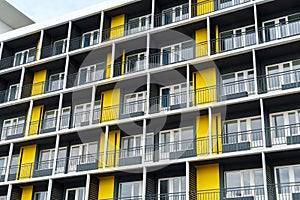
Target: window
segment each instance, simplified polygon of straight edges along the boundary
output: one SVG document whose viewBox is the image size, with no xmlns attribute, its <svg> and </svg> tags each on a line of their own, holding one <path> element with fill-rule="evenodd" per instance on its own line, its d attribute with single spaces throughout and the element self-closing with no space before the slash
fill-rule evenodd
<svg viewBox="0 0 300 200">
<path fill-rule="evenodd" d="M 136 54 L 128 56 L 127 56 L 126 60 L 126 64 L 125 73 L 130 73 L 140 71 L 145 69 L 145 57 L 146 53 L 144 52 Z"/>
<path fill-rule="evenodd" d="M 194 50 L 193 45 L 191 41 L 187 41 L 189 42 L 185 42 L 171 45 L 170 46 L 166 46 L 161 48 L 161 65 L 167 65 L 173 63 L 179 62 L 184 60 L 188 60 L 192 58 L 193 58 L 194 52 Z"/>
<path fill-rule="evenodd" d="M 126 199 L 135 200 L 141 199 L 142 193 L 142 181 L 138 181 L 134 182 L 130 182 L 120 183 L 119 186 L 119 199 Z"/>
<path fill-rule="evenodd" d="M 56 127 L 56 123 L 58 111 L 57 109 L 55 110 L 46 111 L 44 116 L 43 127 L 44 130 L 51 129 Z"/>
<path fill-rule="evenodd" d="M 237 5 L 247 2 L 251 1 L 249 0 L 220 0 L 220 3 L 219 8 L 222 9 L 234 6 L 235 5 Z"/>
<path fill-rule="evenodd" d="M 6 139 L 7 136 L 17 135 L 19 134 L 23 134 L 24 130 L 25 121 L 25 117 L 21 117 L 17 118 L 9 119 L 4 120 L 3 125 L 1 138 L 4 139 Z"/>
<path fill-rule="evenodd" d="M 233 73 L 222 75 L 222 84 L 223 94 L 224 96 L 228 95 L 235 94 L 243 92 L 247 92 L 247 94 L 253 94 L 255 89 L 254 82 L 254 74 L 253 70 L 244 70 L 246 71 L 241 71 Z"/>
<path fill-rule="evenodd" d="M 83 67 L 79 69 L 78 81 L 78 85 L 81 85 L 95 81 L 104 79 L 105 75 L 105 67 L 104 63 L 100 63 L 98 64 L 86 67 Z"/>
<path fill-rule="evenodd" d="M 282 112 L 278 113 L 274 113 L 270 115 L 271 131 L 272 141 L 274 145 L 286 144 L 286 137 L 288 136 L 299 135 L 300 133 L 299 125 L 300 121 L 300 111 L 298 110 L 293 110 L 291 111 Z"/>
<path fill-rule="evenodd" d="M 35 61 L 36 53 L 36 48 L 30 48 L 32 49 L 28 49 L 20 52 L 15 53 L 14 62 L 14 66 L 16 66 L 28 63 L 34 61 Z"/>
<path fill-rule="evenodd" d="M 293 60 L 295 61 L 291 61 L 278 64 L 270 66 L 266 66 L 267 78 L 267 85 L 268 91 L 280 90 L 286 86 L 294 86 L 291 84 L 295 83 L 299 83 L 300 81 L 300 60 Z"/>
<path fill-rule="evenodd" d="M 0 176 L 3 175 L 1 176 L 5 175 L 6 171 L 7 158 L 5 157 L 0 157 Z"/>
<path fill-rule="evenodd" d="M 169 159 L 169 156 L 170 152 L 186 151 L 189 150 L 194 149 L 194 143 L 193 138 L 194 140 L 194 134 L 193 127 L 185 127 L 187 128 L 182 128 L 164 131 L 160 131 L 160 145 L 159 143 L 160 151 L 160 159 Z"/>
<path fill-rule="evenodd" d="M 128 22 L 128 34 L 132 34 L 147 30 L 150 28 L 151 24 L 151 15 L 146 15 L 144 16 L 132 19 L 131 18 Z"/>
<path fill-rule="evenodd" d="M 52 169 L 53 165 L 54 158 L 55 154 L 55 150 L 54 148 L 52 149 L 41 150 L 40 153 L 39 159 L 38 170 L 41 170 Z M 62 159 L 66 157 L 66 147 L 60 147 L 58 151 L 58 160 Z"/>
<path fill-rule="evenodd" d="M 67 40 L 68 39 L 64 39 L 56 41 L 55 41 L 53 45 L 53 55 L 58 55 L 66 52 Z"/>
<path fill-rule="evenodd" d="M 69 171 L 76 171 L 76 168 L 78 164 L 94 163 L 96 161 L 97 157 L 97 152 L 98 146 L 97 142 L 91 142 L 93 143 L 88 143 L 77 145 L 75 145 L 71 146 L 70 156 L 69 165 Z"/>
<path fill-rule="evenodd" d="M 224 125 L 224 129 L 225 133 L 223 135 L 223 142 L 226 144 L 233 144 L 245 142 L 250 142 L 250 146 L 251 148 L 262 147 L 263 145 L 263 141 L 261 119 L 260 117 L 253 117 L 249 118 L 244 118 L 233 120 L 226 121 Z"/>
<path fill-rule="evenodd" d="M 49 81 L 49 86 L 48 91 L 55 91 L 59 90 L 63 88 L 64 77 L 64 73 L 57 73 L 59 74 L 54 74 L 50 76 Z"/>
<path fill-rule="evenodd" d="M 175 22 L 187 19 L 189 18 L 189 5 L 187 4 L 183 4 L 185 5 L 181 5 L 171 8 L 167 9 L 162 11 L 162 25 L 166 25 Z"/>
<path fill-rule="evenodd" d="M 18 99 L 19 87 L 20 87 L 19 84 L 13 84 L 15 85 L 11 85 L 9 86 L 8 101 L 18 100 L 16 99 Z"/>
<path fill-rule="evenodd" d="M 275 167 L 275 181 L 277 185 L 277 194 L 282 198 L 287 198 L 287 195 L 291 195 L 293 193 L 298 193 L 300 192 L 300 188 L 299 184 L 300 180 L 300 166 L 298 165 L 289 165 L 291 166 L 287 166 Z"/>
<path fill-rule="evenodd" d="M 58 173 L 64 173 L 65 171 L 66 163 L 67 149 L 66 147 L 63 147 L 59 148 L 57 161 L 56 162 L 56 168 L 55 172 Z"/>
<path fill-rule="evenodd" d="M 83 34 L 82 41 L 82 47 L 86 47 L 94 45 L 99 43 L 99 30 L 93 30 L 95 31 L 88 32 Z"/>
<path fill-rule="evenodd" d="M 226 197 L 229 198 L 241 197 L 252 196 L 263 196 L 264 194 L 263 187 L 263 174 L 262 169 L 251 169 L 249 170 L 231 171 L 225 172 L 226 190 Z M 260 198 L 263 199 L 265 198 Z"/>
<path fill-rule="evenodd" d="M 132 113 L 141 112 L 145 111 L 146 101 L 145 103 L 146 96 L 146 92 L 142 91 L 144 92 L 139 92 L 125 95 L 124 98 L 124 114 L 128 114 Z"/>
<path fill-rule="evenodd" d="M 45 192 L 35 192 L 34 195 L 34 200 L 47 200 L 47 191 L 43 191 Z"/>
<path fill-rule="evenodd" d="M 161 88 L 160 91 L 161 101 L 160 99 L 161 110 L 166 110 L 170 109 L 170 106 L 184 104 L 186 104 L 187 100 L 187 88 L 186 83 L 180 83 L 182 84 L 173 85 Z M 191 95 L 190 97 L 189 100 L 190 103 L 192 100 Z M 191 83 L 189 88 L 192 89 Z M 189 94 L 192 95 L 192 92 Z"/>
<path fill-rule="evenodd" d="M 182 177 L 176 177 L 161 179 L 159 179 L 159 187 L 158 185 L 159 196 L 161 200 L 172 199 L 185 199 L 186 183 L 186 177 L 184 176 L 180 176 Z"/>
<path fill-rule="evenodd" d="M 90 115 L 91 105 L 90 103 L 86 103 L 86 104 L 77 105 L 75 106 L 74 119 L 74 126 L 76 127 L 81 126 L 88 125 L 90 120 L 89 121 Z"/>
<path fill-rule="evenodd" d="M 11 159 L 10 169 L 9 174 L 17 174 L 19 162 L 19 155 L 13 155 Z"/>
<path fill-rule="evenodd" d="M 67 189 L 66 192 L 66 198 L 64 199 L 69 200 L 84 200 L 85 198 L 85 188 L 83 187 L 81 188 Z"/>
<path fill-rule="evenodd" d="M 264 32 L 264 41 L 266 42 L 291 36 L 300 34 L 300 15 L 299 13 L 288 16 L 286 16 L 271 20 L 263 22 Z"/>
<path fill-rule="evenodd" d="M 121 154 L 121 158 L 133 157 L 137 156 L 141 156 L 141 135 L 135 135 L 137 136 L 133 136 L 123 137 L 122 139 Z"/>
<path fill-rule="evenodd" d="M 69 128 L 71 113 L 71 108 L 69 107 L 65 107 L 67 108 L 63 108 L 62 111 L 60 125 L 60 129 L 67 129 Z"/>
<path fill-rule="evenodd" d="M 255 44 L 256 43 L 255 34 L 255 28 L 252 24 L 251 26 L 244 27 L 223 32 L 220 33 L 220 37 L 221 43 L 220 42 L 221 47 L 220 49 L 221 51 L 225 51 L 243 47 Z"/>
<path fill-rule="evenodd" d="M 0 200 L 7 200 L 6 196 L 0 196 Z"/>
</svg>

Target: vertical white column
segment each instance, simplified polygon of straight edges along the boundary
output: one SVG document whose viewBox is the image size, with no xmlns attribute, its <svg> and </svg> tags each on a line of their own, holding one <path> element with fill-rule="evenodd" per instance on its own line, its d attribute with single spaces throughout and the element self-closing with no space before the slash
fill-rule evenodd
<svg viewBox="0 0 300 200">
<path fill-rule="evenodd" d="M 209 130 L 209 154 L 212 155 L 212 120 L 213 116 L 212 111 L 212 107 L 209 107 L 208 109 L 209 125 L 208 132 Z"/>
<path fill-rule="evenodd" d="M 30 129 L 31 121 L 33 106 L 33 100 L 30 100 L 30 104 L 28 113 L 26 121 L 25 136 L 26 137 L 28 136 Z"/>
<path fill-rule="evenodd" d="M 21 73 L 20 82 L 19 88 L 18 95 L 17 99 L 21 99 L 21 96 L 23 88 L 24 81 L 25 75 L 25 68 L 23 65 Z"/>
<path fill-rule="evenodd" d="M 184 199 L 189 199 L 189 189 L 190 191 L 189 187 L 190 173 L 190 166 L 188 161 L 186 161 L 186 198 Z"/>
<path fill-rule="evenodd" d="M 0 61 L 2 57 L 2 54 L 4 46 L 4 42 L 1 42 L 0 45 Z M 1 69 L 1 65 L 0 67 Z"/>
<path fill-rule="evenodd" d="M 58 133 L 56 137 L 55 149 L 53 162 L 53 166 L 52 175 L 55 175 L 56 170 L 57 166 L 58 157 L 59 149 L 60 136 Z"/>
<path fill-rule="evenodd" d="M 114 68 L 115 54 L 115 42 L 113 42 L 112 47 L 112 53 L 111 60 L 112 58 L 111 63 L 111 72 L 110 77 L 113 78 L 114 72 Z"/>
<path fill-rule="evenodd" d="M 148 70 L 149 68 L 150 62 L 149 64 L 150 60 L 150 33 L 147 33 L 147 40 L 146 55 L 146 60 L 145 69 Z"/>
<path fill-rule="evenodd" d="M 146 102 L 146 115 L 148 115 L 150 111 L 150 80 L 151 76 L 150 78 L 150 73 L 147 73 L 147 87 L 146 85 L 147 89 L 146 87 L 147 90 L 146 99 L 147 97 Z"/>
<path fill-rule="evenodd" d="M 10 143 L 9 153 L 7 163 L 5 174 L 5 179 L 4 179 L 6 183 L 8 180 L 9 173 L 11 165 L 11 164 L 13 153 L 14 144 L 12 143 Z"/>
<path fill-rule="evenodd" d="M 37 60 L 40 60 L 41 56 L 41 51 L 42 53 L 41 49 L 42 50 L 44 34 L 44 30 L 41 30 L 41 33 L 38 48 L 37 46 L 37 51 L 38 55 Z"/>
<path fill-rule="evenodd" d="M 265 198 L 263 199 L 268 200 L 268 192 L 267 183 L 268 185 L 267 180 L 267 174 L 266 161 L 265 154 L 266 153 L 262 152 L 262 158 L 263 174 L 264 190 L 264 194 Z"/>
<path fill-rule="evenodd" d="M 59 103 L 58 106 L 58 110 L 56 124 L 56 131 L 59 131 L 60 129 L 60 125 L 62 120 L 61 118 L 62 114 L 63 100 L 63 93 L 60 93 Z"/>
<path fill-rule="evenodd" d="M 146 144 L 147 129 L 146 125 L 147 127 L 147 123 L 146 119 L 143 119 L 143 135 L 141 143 L 143 144 L 141 144 L 142 150 L 142 163 L 146 162 L 145 161 Z"/>
<path fill-rule="evenodd" d="M 104 11 L 101 11 L 100 27 L 99 36 L 99 43 L 103 42 L 102 41 L 103 34 L 104 22 Z"/>
<path fill-rule="evenodd" d="M 68 31 L 67 40 L 66 52 L 69 52 L 70 42 L 71 38 L 72 26 L 72 21 L 69 21 Z"/>
<path fill-rule="evenodd" d="M 186 68 L 186 72 L 187 80 L 186 78 L 187 90 L 187 97 L 186 95 L 187 108 L 191 107 L 190 106 L 191 99 L 190 98 L 190 88 L 191 90 L 190 85 L 190 66 L 191 65 L 187 64 Z"/>
<path fill-rule="evenodd" d="M 67 88 L 68 73 L 69 63 L 70 58 L 68 54 L 66 57 L 65 69 L 64 74 L 63 89 L 63 90 Z"/>
<path fill-rule="evenodd" d="M 192 16 L 192 0 L 189 0 L 189 17 L 191 20 Z"/>
<path fill-rule="evenodd" d="M 256 57 L 256 53 L 254 49 L 252 49 L 252 59 L 253 63 L 254 77 L 255 95 L 256 94 L 257 96 L 258 92 L 258 85 L 257 72 Z"/>
<path fill-rule="evenodd" d="M 91 105 L 91 110 L 89 118 L 90 118 L 89 122 L 90 126 L 93 122 L 93 117 L 94 111 L 95 99 L 96 87 L 97 86 L 93 85 L 92 90 Z"/>
<path fill-rule="evenodd" d="M 104 161 L 103 166 L 104 169 L 106 167 L 107 159 L 108 142 L 109 127 L 110 126 L 106 125 L 105 134 L 104 149 L 104 156 L 103 163 Z"/>
<path fill-rule="evenodd" d="M 53 179 L 51 178 L 50 177 L 48 184 L 47 196 L 47 200 L 51 200 L 51 196 L 53 183 Z"/>
<path fill-rule="evenodd" d="M 152 4 L 151 17 L 151 28 L 154 28 L 155 19 L 154 15 L 155 17 L 155 0 L 152 0 Z"/>
<path fill-rule="evenodd" d="M 211 44 L 210 29 L 210 17 L 207 17 L 207 44 L 208 56 L 212 55 L 211 54 Z"/>
<path fill-rule="evenodd" d="M 9 184 L 8 187 L 7 195 L 6 199 L 9 200 L 14 200 L 12 199 L 11 199 L 12 187 L 13 187 L 12 184 Z"/>
<path fill-rule="evenodd" d="M 92 175 L 88 174 L 87 175 L 86 181 L 85 194 L 85 200 L 88 200 L 89 198 L 90 183 L 90 176 Z"/>
<path fill-rule="evenodd" d="M 255 27 L 255 31 L 256 43 L 258 46 L 259 42 L 259 35 L 258 22 L 257 7 L 256 3 L 254 3 L 254 8 L 253 6 L 254 10 L 254 15 Z"/>
<path fill-rule="evenodd" d="M 143 167 L 143 174 L 142 189 L 142 199 L 145 200 L 146 200 L 146 191 L 147 185 L 146 184 L 147 180 L 146 182 L 147 178 L 147 171 L 146 167 Z"/>
<path fill-rule="evenodd" d="M 260 103 L 261 119 L 262 130 L 263 140 L 263 147 L 266 148 L 266 138 L 265 123 L 264 112 L 265 112 L 264 110 L 263 99 L 260 99 Z"/>
</svg>

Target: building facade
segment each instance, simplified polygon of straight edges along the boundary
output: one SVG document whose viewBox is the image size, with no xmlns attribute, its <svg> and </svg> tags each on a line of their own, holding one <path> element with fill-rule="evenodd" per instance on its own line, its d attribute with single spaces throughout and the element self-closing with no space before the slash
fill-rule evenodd
<svg viewBox="0 0 300 200">
<path fill-rule="evenodd" d="M 300 95 L 300 3 L 296 0 L 176 0 L 115 1 L 111 6 L 106 4 L 51 23 L 35 25 L 0 36 L 0 124 L 1 128 L 0 151 L 0 200 L 105 200 L 114 199 L 225 200 L 291 200 L 300 199 L 300 107 L 299 103 Z"/>
</svg>

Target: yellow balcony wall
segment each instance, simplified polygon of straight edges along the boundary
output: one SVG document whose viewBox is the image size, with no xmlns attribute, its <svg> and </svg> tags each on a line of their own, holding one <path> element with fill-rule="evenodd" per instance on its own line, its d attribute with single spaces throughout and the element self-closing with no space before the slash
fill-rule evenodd
<svg viewBox="0 0 300 200">
<path fill-rule="evenodd" d="M 102 92 L 101 97 L 101 106 L 102 104 L 101 111 L 101 120 L 102 122 L 109 121 L 117 120 L 119 117 L 119 109 L 120 93 L 120 89 L 115 89 L 111 90 Z"/>
<path fill-rule="evenodd" d="M 106 162 L 107 167 L 114 167 L 118 166 L 119 162 L 119 158 L 120 142 L 120 130 L 115 130 L 117 131 L 110 131 L 108 137 L 108 141 L 107 158 L 107 164 Z"/>
<path fill-rule="evenodd" d="M 204 29 L 196 30 L 195 34 L 196 50 L 196 57 L 202 57 L 208 55 L 208 50 L 207 37 L 208 39 L 207 34 L 207 28 L 202 28 Z"/>
<path fill-rule="evenodd" d="M 32 199 L 33 191 L 33 186 L 25 186 L 27 187 L 22 187 L 22 193 L 21 200 L 30 200 Z"/>
<path fill-rule="evenodd" d="M 106 79 L 109 79 L 111 75 L 111 69 L 112 65 L 111 67 L 112 58 L 112 54 L 110 52 L 107 56 L 107 60 L 106 64 L 107 62 L 106 67 Z"/>
<path fill-rule="evenodd" d="M 197 166 L 196 168 L 196 172 L 197 182 L 196 180 L 197 188 L 197 199 L 205 200 L 208 199 L 220 199 L 220 194 L 218 193 L 220 189 L 220 181 L 219 168 L 219 164 L 208 164 L 210 165 Z M 212 196 L 210 198 L 208 193 L 211 193 Z"/>
<path fill-rule="evenodd" d="M 124 30 L 125 18 L 125 14 L 121 14 L 123 15 L 117 15 L 119 16 L 112 17 L 111 22 L 110 39 L 114 39 L 119 38 L 124 36 Z"/>
<path fill-rule="evenodd" d="M 44 110 L 44 105 L 40 105 L 42 106 L 37 106 L 33 107 L 31 118 L 30 120 L 29 133 L 28 135 L 36 135 L 40 134 L 41 129 Z"/>
<path fill-rule="evenodd" d="M 214 1 L 212 0 L 197 0 L 197 13 L 196 11 L 197 16 L 198 16 L 209 13 L 214 11 Z"/>
<path fill-rule="evenodd" d="M 113 176 L 109 176 L 107 177 L 101 177 L 99 181 L 99 185 L 98 200 L 102 200 L 113 199 L 114 197 L 114 187 L 115 177 Z"/>
<path fill-rule="evenodd" d="M 31 96 L 33 96 L 37 95 L 42 94 L 44 93 L 45 85 L 47 70 L 44 70 L 36 72 L 34 74 L 32 89 L 31 92 Z"/>
<path fill-rule="evenodd" d="M 32 176 L 34 168 L 33 164 L 35 160 L 36 150 L 36 146 L 35 144 L 33 145 L 25 146 L 20 148 L 19 161 L 19 166 L 17 174 L 17 180 L 21 180 L 25 179 L 32 178 Z"/>
</svg>

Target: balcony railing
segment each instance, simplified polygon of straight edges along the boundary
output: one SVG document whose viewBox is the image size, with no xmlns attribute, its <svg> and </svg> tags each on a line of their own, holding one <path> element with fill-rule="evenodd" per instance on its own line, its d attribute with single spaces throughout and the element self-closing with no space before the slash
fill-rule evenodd
<svg viewBox="0 0 300 200">
<path fill-rule="evenodd" d="M 149 200 L 187 200 L 186 197 L 186 193 L 184 192 L 177 192 L 173 193 L 168 193 L 153 195 L 146 196 L 146 199 Z"/>
<path fill-rule="evenodd" d="M 0 182 L 4 182 L 5 181 L 6 167 L 0 167 Z"/>
<path fill-rule="evenodd" d="M 98 81 L 103 80 L 106 78 L 106 69 L 102 69 L 100 70 L 88 70 L 84 72 L 76 73 L 68 75 L 67 80 L 67 88 L 75 87 L 78 86 L 83 85 L 94 82 Z"/>
<path fill-rule="evenodd" d="M 67 159 L 68 161 L 68 172 L 74 172 L 91 170 L 99 168 L 98 167 L 98 154 L 96 153 L 92 154 L 87 154 L 79 156 L 74 156 Z"/>
<path fill-rule="evenodd" d="M 52 118 L 51 118 L 40 120 L 30 122 L 29 131 L 29 135 L 35 135 L 39 134 L 52 132 L 56 131 L 56 125 L 57 119 L 58 118 L 54 117 Z"/>
<path fill-rule="evenodd" d="M 10 93 L 10 91 L 8 90 L 3 90 L 1 91 L 0 92 L 0 103 L 5 103 L 5 102 L 17 100 L 16 95 L 11 94 Z M 9 97 L 9 93 L 10 95 Z M 17 93 L 17 90 L 16 91 Z"/>
<path fill-rule="evenodd" d="M 11 180 L 15 180 L 28 179 L 33 177 L 33 172 L 35 167 L 35 163 L 25 163 L 27 164 L 17 165 L 11 165 L 10 168 L 9 175 L 8 179 Z"/>
<path fill-rule="evenodd" d="M 41 50 L 41 59 L 50 57 L 62 54 L 66 52 L 67 40 L 66 40 L 62 43 L 54 45 L 50 45 L 42 47 Z"/>
<path fill-rule="evenodd" d="M 28 56 L 25 61 L 21 62 L 23 63 L 18 63 L 15 56 L 5 57 L 7 58 L 2 58 L 0 61 L 0 70 L 2 70 L 17 66 L 25 64 L 32 62 L 36 60 L 36 56 L 38 51 L 37 49 L 34 49 L 30 50 L 28 54 L 30 54 L 33 56 Z"/>
<path fill-rule="evenodd" d="M 32 96 L 39 95 L 52 92 L 61 90 L 63 86 L 63 79 L 58 79 L 60 80 L 52 81 L 46 81 L 32 84 L 24 85 L 22 88 L 22 93 L 21 97 L 24 98 Z"/>
<path fill-rule="evenodd" d="M 279 90 L 283 90 L 300 87 L 300 69 L 295 69 L 297 70 L 291 70 L 283 72 L 271 74 L 263 76 L 258 77 L 258 87 L 260 91 L 260 93 L 270 92 Z"/>
<path fill-rule="evenodd" d="M 208 200 L 216 200 L 225 199 L 232 200 L 245 199 L 265 200 L 264 190 L 264 186 L 253 186 L 249 187 L 230 188 L 218 189 L 214 190 L 202 191 L 190 192 L 190 197 L 191 199 Z"/>
<path fill-rule="evenodd" d="M 223 83 L 220 88 L 220 96 L 219 100 L 221 101 L 224 100 L 237 99 L 235 98 L 247 97 L 247 96 L 255 94 L 255 82 L 254 78 L 249 78 L 251 79 L 246 79 L 238 81 L 227 83 Z"/>
<path fill-rule="evenodd" d="M 300 20 L 292 20 L 294 21 L 289 21 L 277 24 L 275 24 L 263 27 L 259 29 L 259 37 L 260 43 L 266 42 L 273 41 L 294 36 L 295 36 L 300 34 Z"/>
<path fill-rule="evenodd" d="M 80 36 L 75 38 L 70 39 L 70 45 L 69 50 L 71 51 L 87 47 L 92 46 L 98 44 L 99 44 L 99 38 L 100 34 L 98 32 L 95 36 L 94 34 L 93 37 L 95 39 L 89 41 L 85 41 L 84 42 L 85 38 L 84 36 Z M 90 39 L 89 37 L 88 39 Z"/>
<path fill-rule="evenodd" d="M 139 59 L 133 59 L 127 60 L 124 62 L 122 62 L 114 63 L 114 77 L 137 72 L 144 71 L 146 68 L 146 57 L 141 58 L 143 59 L 137 58 Z"/>
<path fill-rule="evenodd" d="M 293 183 L 284 183 L 273 185 L 268 185 L 268 191 L 269 199 L 286 200 L 295 200 L 300 198 L 300 184 L 299 182 L 295 182 Z"/>
<path fill-rule="evenodd" d="M 267 132 L 270 138 L 272 146 L 281 145 L 287 145 L 300 144 L 300 124 L 289 124 L 291 125 L 278 126 L 267 128 L 266 132 Z"/>
<path fill-rule="evenodd" d="M 196 140 L 196 155 L 199 156 L 208 156 L 210 153 L 214 154 L 218 154 L 222 152 L 222 137 L 220 136 L 212 136 L 211 139 L 211 146 L 210 143 L 210 138 L 207 136 L 203 137 L 198 137 Z"/>
<path fill-rule="evenodd" d="M 200 88 L 192 91 L 191 94 L 192 94 L 191 98 L 192 98 L 193 105 L 195 106 L 208 103 L 216 102 L 217 100 L 218 95 L 217 92 L 217 87 L 215 86 L 210 86 L 208 87 Z"/>
<path fill-rule="evenodd" d="M 11 125 L 13 126 L 7 126 L 2 128 L 1 139 L 3 140 L 7 140 L 11 139 L 20 138 L 24 136 L 25 128 L 25 123 L 21 123 L 23 124 Z"/>
<path fill-rule="evenodd" d="M 250 30 L 252 31 L 243 32 L 239 34 L 232 34 L 228 36 L 221 37 L 217 39 L 211 40 L 211 48 L 212 54 L 216 54 L 225 52 L 233 50 L 242 48 L 256 44 L 256 37 L 255 30 Z"/>
</svg>

